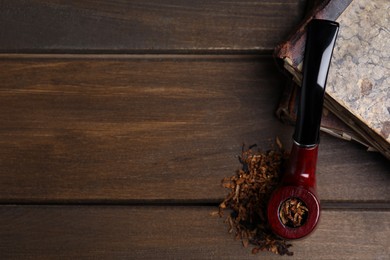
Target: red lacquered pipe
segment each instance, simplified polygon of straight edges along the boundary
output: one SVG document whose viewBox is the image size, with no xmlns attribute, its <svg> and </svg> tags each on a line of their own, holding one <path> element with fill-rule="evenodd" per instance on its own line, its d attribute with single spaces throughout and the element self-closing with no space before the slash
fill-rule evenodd
<svg viewBox="0 0 390 260">
<path fill-rule="evenodd" d="M 268 205 L 268 220 L 271 227 L 276 234 L 285 239 L 296 239 L 301 238 L 311 233 L 316 226 L 320 216 L 320 204 L 316 192 L 316 183 L 315 174 L 318 150 L 318 144 L 311 148 L 301 147 L 296 143 L 294 143 L 291 151 L 290 160 L 282 181 L 282 186 L 273 193 Z M 303 202 L 308 210 L 308 216 L 303 225 L 299 227 L 289 227 L 283 224 L 279 217 L 280 208 L 282 204 L 290 198 L 296 198 Z"/>
<path fill-rule="evenodd" d="M 318 153 L 318 145 L 314 145 L 313 147 L 302 147 L 298 144 L 294 142 L 290 156 L 289 164 L 284 174 L 283 179 L 283 186 L 299 186 L 309 190 L 314 193 L 316 192 L 316 175 L 315 175 Z"/>
<path fill-rule="evenodd" d="M 287 239 L 295 239 L 303 237 L 312 232 L 318 223 L 320 215 L 320 204 L 316 192 L 316 180 L 315 175 L 317 159 L 319 138 L 319 133 L 326 81 L 333 49 L 338 30 L 338 24 L 332 21 L 320 20 L 313 20 L 309 23 L 306 43 L 302 84 L 301 98 L 299 106 L 294 136 L 294 143 L 292 149 L 288 166 L 284 173 L 281 185 L 272 195 L 268 205 L 267 213 L 270 226 L 274 232 L 281 237 Z M 306 215 L 301 225 L 293 227 L 283 223 L 280 215 L 282 204 L 291 199 L 296 199 L 305 205 L 307 209 Z"/>
</svg>

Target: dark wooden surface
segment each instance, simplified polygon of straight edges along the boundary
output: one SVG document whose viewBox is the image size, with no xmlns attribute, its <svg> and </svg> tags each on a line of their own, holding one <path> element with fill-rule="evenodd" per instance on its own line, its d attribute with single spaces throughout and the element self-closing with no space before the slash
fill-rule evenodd
<svg viewBox="0 0 390 260">
<path fill-rule="evenodd" d="M 251 255 L 249 248 L 243 248 L 240 242 L 234 240 L 233 235 L 227 234 L 226 227 L 221 218 L 209 216 L 214 207 L 194 206 L 82 206 L 2 206 L 0 210 L 1 217 L 0 228 L 0 237 L 5 238 L 0 245 L 1 259 L 16 258 L 26 259 L 30 257 L 38 259 L 76 259 L 80 258 L 101 259 L 283 259 L 283 257 L 266 252 L 256 256 Z M 325 210 L 318 228 L 309 238 L 295 243 L 292 249 L 295 253 L 292 259 L 386 259 L 389 252 L 388 240 L 390 215 L 390 211 L 359 211 Z"/>
<path fill-rule="evenodd" d="M 0 0 L 0 52 L 31 52 L 35 53 L 50 52 L 74 52 L 78 53 L 93 52 L 156 52 L 160 53 L 183 52 L 256 51 L 269 51 L 283 38 L 287 36 L 300 19 L 304 10 L 305 0 L 281 0 L 268 2 L 256 0 L 241 1 L 203 0 L 194 1 L 188 0 L 134 0 L 96 1 L 36 0 L 32 1 L 26 0 L 12 1 Z"/>
<path fill-rule="evenodd" d="M 270 148 L 276 135 L 289 145 L 292 128 L 285 126 L 272 117 L 283 83 L 270 57 L 224 56 L 161 56 L 100 57 L 4 58 L 0 65 L 1 77 L 0 95 L 1 101 L 0 151 L 3 182 L 0 191 L 0 197 L 3 201 L 24 202 L 74 201 L 97 202 L 102 201 L 185 200 L 217 201 L 222 199 L 225 192 L 220 186 L 220 180 L 239 167 L 238 157 L 242 143 L 250 144 L 257 143 L 259 147 Z M 355 146 L 324 135 L 318 169 L 319 192 L 323 200 L 390 200 L 390 186 L 381 184 L 390 179 L 385 161 L 377 154 L 370 154 Z M 345 154 L 349 147 L 356 148 Z"/>
<path fill-rule="evenodd" d="M 222 178 L 232 175 L 239 166 L 237 159 L 242 143 L 257 144 L 264 149 L 270 148 L 278 135 L 288 148 L 293 128 L 280 123 L 273 114 L 284 85 L 284 79 L 270 55 L 273 47 L 286 36 L 300 20 L 304 11 L 304 1 L 273 2 L 253 1 L 71 1 L 38 1 L 0 1 L 0 179 L 0 259 L 54 259 L 58 258 L 149 259 L 251 259 L 250 249 L 246 249 L 228 233 L 222 218 L 210 216 L 227 192 L 219 185 Z M 318 192 L 323 204 L 321 223 L 315 233 L 307 239 L 294 242 L 295 259 L 386 259 L 390 253 L 390 180 L 389 163 L 379 154 L 366 152 L 361 146 L 322 135 L 318 166 Z M 280 258 L 266 253 L 264 258 Z"/>
</svg>

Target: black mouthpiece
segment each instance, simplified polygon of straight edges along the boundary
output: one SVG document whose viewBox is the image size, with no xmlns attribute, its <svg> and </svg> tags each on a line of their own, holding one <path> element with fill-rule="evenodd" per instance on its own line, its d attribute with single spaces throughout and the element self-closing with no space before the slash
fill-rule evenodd
<svg viewBox="0 0 390 260">
<path fill-rule="evenodd" d="M 338 32 L 339 24 L 332 21 L 313 19 L 308 25 L 305 53 L 303 65 L 303 74 L 301 95 L 294 136 L 294 140 L 299 144 L 306 146 L 316 145 L 319 141 L 319 134 L 322 112 L 326 82 L 333 50 Z"/>
</svg>

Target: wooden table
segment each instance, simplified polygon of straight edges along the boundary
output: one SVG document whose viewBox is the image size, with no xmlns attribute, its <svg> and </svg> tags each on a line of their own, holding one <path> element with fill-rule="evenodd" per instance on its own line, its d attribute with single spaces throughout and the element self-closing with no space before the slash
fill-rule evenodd
<svg viewBox="0 0 390 260">
<path fill-rule="evenodd" d="M 240 166 L 237 159 L 242 145 L 256 143 L 264 149 L 270 148 L 276 135 L 289 147 L 293 128 L 280 123 L 273 114 L 284 85 L 284 78 L 275 65 L 271 55 L 273 47 L 288 35 L 302 18 L 306 1 L 301 0 L 277 1 L 186 1 L 182 0 L 110 1 L 10 1 L 0 0 L 0 259 L 76 259 L 81 258 L 116 259 L 254 259 L 249 248 L 245 248 L 229 234 L 222 218 L 209 216 L 228 192 L 219 185 L 222 178 L 233 175 Z M 315 233 L 306 239 L 294 242 L 295 259 L 387 259 L 390 254 L 390 186 L 389 163 L 380 154 L 367 152 L 361 146 L 322 135 L 318 167 L 318 190 L 323 206 L 321 223 Z M 270 252 L 258 257 L 281 259 Z"/>
</svg>

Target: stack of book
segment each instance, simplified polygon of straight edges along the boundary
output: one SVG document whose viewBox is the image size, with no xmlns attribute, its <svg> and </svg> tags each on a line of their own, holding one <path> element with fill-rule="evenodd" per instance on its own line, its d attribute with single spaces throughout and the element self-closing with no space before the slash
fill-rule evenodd
<svg viewBox="0 0 390 260">
<path fill-rule="evenodd" d="M 283 43 L 275 48 L 275 57 L 291 76 L 292 80 L 286 88 L 276 114 L 285 121 L 294 122 L 296 116 L 301 80 L 301 70 L 303 62 L 307 23 L 312 19 L 324 19 L 337 21 L 340 25 L 340 29 L 333 55 L 331 66 L 328 77 L 321 130 L 344 139 L 360 142 L 372 150 L 381 152 L 386 158 L 390 159 L 390 93 L 389 89 L 390 83 L 390 1 L 378 0 L 327 0 L 325 1 L 316 1 L 298 29 Z"/>
</svg>

